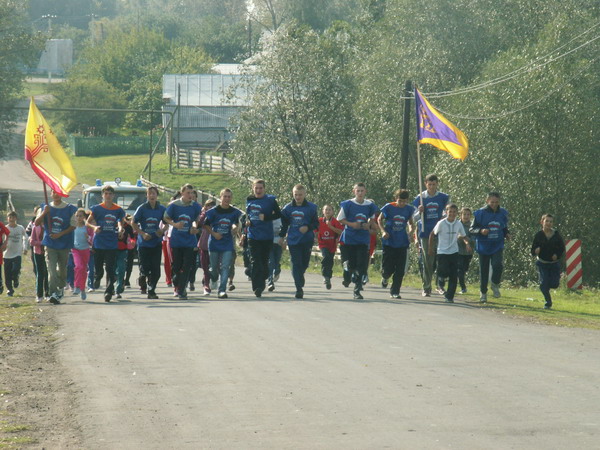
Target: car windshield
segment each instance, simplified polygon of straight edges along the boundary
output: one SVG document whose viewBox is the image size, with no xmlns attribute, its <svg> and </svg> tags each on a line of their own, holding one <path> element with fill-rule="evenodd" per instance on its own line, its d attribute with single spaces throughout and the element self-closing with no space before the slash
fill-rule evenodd
<svg viewBox="0 0 600 450">
<path fill-rule="evenodd" d="M 113 202 L 124 209 L 128 213 L 132 214 L 140 205 L 146 201 L 146 195 L 144 191 L 134 192 L 115 191 Z M 101 192 L 94 192 L 89 194 L 88 204 L 87 207 L 90 208 L 102 202 Z"/>
</svg>

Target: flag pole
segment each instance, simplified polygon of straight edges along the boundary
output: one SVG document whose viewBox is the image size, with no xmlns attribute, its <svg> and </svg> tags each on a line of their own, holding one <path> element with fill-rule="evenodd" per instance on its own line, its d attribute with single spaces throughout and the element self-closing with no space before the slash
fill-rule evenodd
<svg viewBox="0 0 600 450">
<path fill-rule="evenodd" d="M 418 110 L 415 118 L 417 122 L 416 126 L 417 136 L 417 160 L 418 182 L 418 189 L 420 201 L 420 205 L 424 211 L 420 214 L 421 222 L 421 232 L 425 231 L 424 230 L 424 216 L 425 214 L 422 190 L 423 189 L 422 174 L 421 163 L 420 146 L 418 133 L 419 125 L 418 121 L 419 117 Z M 418 102 L 416 101 L 417 95 L 416 93 L 417 89 L 417 83 L 414 84 L 414 88 L 415 106 Z"/>
</svg>

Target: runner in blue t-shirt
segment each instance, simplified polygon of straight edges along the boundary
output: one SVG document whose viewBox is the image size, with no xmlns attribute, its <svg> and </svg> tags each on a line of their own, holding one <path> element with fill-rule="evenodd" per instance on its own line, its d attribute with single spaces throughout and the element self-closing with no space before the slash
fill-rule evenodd
<svg viewBox="0 0 600 450">
<path fill-rule="evenodd" d="M 138 207 L 133 217 L 132 226 L 138 237 L 137 237 L 140 272 L 138 283 L 143 293 L 147 293 L 147 299 L 158 299 L 155 289 L 160 278 L 161 270 L 162 240 L 164 231 L 162 221 L 166 208 L 158 202 L 158 189 L 153 186 L 149 186 L 146 191 L 147 201 Z"/>
<path fill-rule="evenodd" d="M 93 243 L 95 271 L 94 289 L 98 289 L 104 274 L 105 267 L 108 278 L 108 282 L 104 294 L 104 300 L 109 303 L 114 293 L 114 284 L 116 280 L 116 260 L 118 249 L 118 236 L 122 235 L 125 215 L 125 211 L 113 202 L 115 192 L 113 187 L 109 185 L 104 185 L 101 191 L 103 202 L 90 208 L 90 214 L 87 220 L 87 225 L 94 229 L 94 236 Z"/>
<path fill-rule="evenodd" d="M 210 263 L 210 272 L 211 282 L 216 284 L 220 277 L 220 282 L 218 288 L 218 298 L 222 299 L 227 298 L 227 284 L 234 251 L 234 233 L 237 229 L 237 226 L 242 213 L 239 209 L 231 206 L 232 196 L 232 192 L 229 188 L 225 188 L 220 193 L 221 204 L 208 210 L 205 215 L 204 228 L 210 235 L 208 244 Z"/>
<path fill-rule="evenodd" d="M 383 254 L 382 261 L 382 286 L 385 288 L 388 284 L 388 278 L 392 276 L 392 284 L 390 290 L 390 296 L 396 299 L 400 299 L 400 290 L 406 267 L 407 255 L 410 242 L 408 233 L 412 233 L 413 222 L 412 217 L 416 208 L 408 204 L 409 194 L 407 190 L 403 189 L 399 189 L 393 194 L 396 201 L 385 205 L 381 210 L 381 213 L 378 218 L 378 223 L 382 233 Z M 385 219 L 385 227 L 383 223 Z"/>
<path fill-rule="evenodd" d="M 304 294 L 303 288 L 305 283 L 304 275 L 310 262 L 310 258 L 314 241 L 314 231 L 319 228 L 318 211 L 317 205 L 306 200 L 306 189 L 302 184 L 298 184 L 292 189 L 294 200 L 286 205 L 281 211 L 282 227 L 280 231 L 280 237 L 285 237 L 287 233 L 287 242 L 290 254 L 292 266 L 292 274 L 294 279 L 296 290 L 295 298 L 302 299 Z"/>
<path fill-rule="evenodd" d="M 425 185 L 426 189 L 414 199 L 412 204 L 416 207 L 415 217 L 419 216 L 422 225 L 418 231 L 423 270 L 422 271 L 422 281 L 423 287 L 422 296 L 427 297 L 431 296 L 433 274 L 435 271 L 435 247 L 433 256 L 429 256 L 429 236 L 438 221 L 442 219 L 446 207 L 450 199 L 449 195 L 442 192 L 438 191 L 438 177 L 434 174 L 428 174 L 425 178 Z"/>
<path fill-rule="evenodd" d="M 198 242 L 195 235 L 199 232 L 194 225 L 196 223 L 201 211 L 201 207 L 197 202 L 193 201 L 193 194 L 194 188 L 191 184 L 187 184 L 181 187 L 181 198 L 169 204 L 163 218 L 164 222 L 173 226 L 169 242 L 172 253 L 172 274 L 173 284 L 176 290 L 176 294 L 179 299 L 187 299 L 186 285 L 188 284 L 190 272 L 195 254 L 194 250 Z"/>
<path fill-rule="evenodd" d="M 364 183 L 356 183 L 353 188 L 354 198 L 341 202 L 340 206 L 341 208 L 337 218 L 340 223 L 345 226 L 344 230 L 341 235 L 340 242 L 344 244 L 340 248 L 346 268 L 354 280 L 355 285 L 354 290 L 354 299 L 363 299 L 361 293 L 364 277 L 367 273 L 369 260 L 370 228 L 378 211 L 378 207 L 371 201 L 366 199 L 366 195 L 367 191 Z M 350 284 L 345 281 L 343 283 L 346 287 Z"/>
</svg>

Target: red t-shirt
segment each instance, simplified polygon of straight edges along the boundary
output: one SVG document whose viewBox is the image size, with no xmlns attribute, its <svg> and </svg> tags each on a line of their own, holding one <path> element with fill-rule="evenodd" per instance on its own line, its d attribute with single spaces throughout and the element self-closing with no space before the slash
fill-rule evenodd
<svg viewBox="0 0 600 450">
<path fill-rule="evenodd" d="M 331 253 L 335 253 L 337 247 L 337 243 L 339 235 L 330 229 L 329 225 L 325 221 L 325 217 L 319 218 L 318 238 L 318 242 L 319 248 L 327 248 Z M 331 225 L 336 228 L 343 230 L 344 226 L 336 219 L 333 216 L 331 220 Z"/>
</svg>

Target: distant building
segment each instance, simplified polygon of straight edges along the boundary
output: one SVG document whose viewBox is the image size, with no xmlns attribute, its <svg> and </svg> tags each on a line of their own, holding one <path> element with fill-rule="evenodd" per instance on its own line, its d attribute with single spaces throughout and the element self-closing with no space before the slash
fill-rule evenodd
<svg viewBox="0 0 600 450">
<path fill-rule="evenodd" d="M 73 43 L 71 39 L 51 39 L 46 41 L 45 49 L 42 53 L 37 68 L 38 72 L 61 75 L 64 75 L 67 70 L 73 65 Z"/>
<path fill-rule="evenodd" d="M 230 119 L 239 113 L 247 104 L 246 94 L 238 88 L 235 93 L 235 97 L 231 101 L 227 99 L 227 93 L 241 78 L 240 69 L 242 65 L 230 64 L 221 64 L 214 67 L 215 74 L 168 74 L 163 76 L 163 111 L 175 111 L 180 93 L 180 112 L 174 115 L 174 142 L 182 149 L 227 151 L 229 142 L 232 137 L 230 131 Z M 163 114 L 163 125 L 166 126 L 169 116 Z"/>
</svg>

